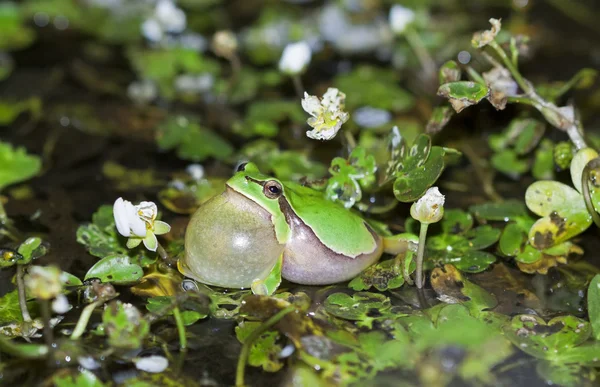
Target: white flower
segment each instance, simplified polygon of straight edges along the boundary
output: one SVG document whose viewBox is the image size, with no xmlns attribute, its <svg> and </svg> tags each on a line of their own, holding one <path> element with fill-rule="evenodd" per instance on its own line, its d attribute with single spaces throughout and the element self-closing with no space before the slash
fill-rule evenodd
<svg viewBox="0 0 600 387">
<path fill-rule="evenodd" d="M 391 7 L 389 15 L 389 20 L 392 31 L 397 34 L 402 34 L 405 30 L 408 25 L 415 19 L 415 15 L 414 11 L 408 8 L 404 7 L 400 5 L 395 5 Z"/>
<path fill-rule="evenodd" d="M 139 237 L 145 237 L 147 230 L 145 222 L 138 216 L 136 208 L 131 202 L 124 200 L 120 197 L 115 202 L 113 208 L 113 213 L 117 229 L 120 234 L 126 237 L 134 236 Z"/>
<path fill-rule="evenodd" d="M 156 251 L 158 246 L 156 235 L 161 235 L 170 231 L 170 226 L 166 223 L 155 219 L 158 212 L 156 204 L 152 202 L 145 201 L 135 206 L 130 202 L 119 198 L 115 201 L 113 208 L 113 212 L 117 229 L 122 236 L 129 237 L 126 247 L 131 248 L 137 247 L 142 242 L 147 249 L 151 251 Z"/>
<path fill-rule="evenodd" d="M 64 314 L 69 311 L 71 307 L 66 296 L 63 294 L 59 294 L 53 301 L 51 305 L 54 312 L 58 314 Z"/>
<path fill-rule="evenodd" d="M 179 33 L 184 31 L 186 27 L 186 16 L 183 10 L 176 7 L 173 1 L 169 0 L 160 0 L 157 4 L 155 10 L 155 18 L 161 25 L 165 31 L 173 33 Z"/>
<path fill-rule="evenodd" d="M 155 99 L 158 95 L 158 91 L 157 87 L 153 81 L 149 80 L 143 80 L 139 81 L 135 81 L 130 84 L 127 89 L 127 93 L 129 98 L 137 104 L 142 105 L 146 104 L 150 102 Z"/>
<path fill-rule="evenodd" d="M 345 100 L 345 94 L 334 88 L 329 88 L 320 101 L 318 97 L 309 95 L 305 92 L 304 97 L 301 101 L 303 109 L 312 116 L 306 122 L 315 129 L 306 132 L 309 138 L 320 140 L 329 140 L 335 137 L 341 127 L 349 118 L 349 114 L 343 111 Z"/>
<path fill-rule="evenodd" d="M 158 42 L 164 39 L 165 33 L 180 33 L 184 31 L 186 27 L 186 16 L 184 12 L 176 6 L 172 0 L 159 0 L 154 10 L 154 14 L 148 19 L 143 22 L 141 26 L 142 33 L 149 41 Z"/>
<path fill-rule="evenodd" d="M 297 75 L 303 72 L 311 61 L 311 50 L 309 44 L 304 41 L 288 44 L 284 49 L 279 64 L 279 70 L 283 73 L 290 75 Z"/>
<path fill-rule="evenodd" d="M 411 206 L 410 213 L 412 217 L 422 223 L 428 224 L 437 222 L 442 219 L 444 212 L 444 208 L 445 196 L 441 194 L 437 187 L 430 187 L 420 199 Z"/>
<path fill-rule="evenodd" d="M 204 169 L 202 165 L 198 164 L 191 164 L 187 166 L 186 171 L 194 180 L 199 181 L 204 177 Z"/>
<path fill-rule="evenodd" d="M 165 357 L 156 355 L 144 357 L 138 358 L 134 358 L 133 360 L 137 369 L 143 371 L 153 373 L 159 373 L 164 371 L 168 366 L 169 362 Z"/>
</svg>

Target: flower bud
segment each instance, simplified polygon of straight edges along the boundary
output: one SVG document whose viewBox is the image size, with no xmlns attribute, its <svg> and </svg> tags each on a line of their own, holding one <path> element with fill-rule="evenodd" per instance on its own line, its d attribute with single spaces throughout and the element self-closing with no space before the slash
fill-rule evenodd
<svg viewBox="0 0 600 387">
<path fill-rule="evenodd" d="M 437 187 L 430 187 L 420 199 L 411 206 L 410 213 L 412 217 L 422 223 L 427 224 L 436 223 L 442 219 L 444 212 L 444 208 L 445 196 L 441 194 Z"/>
</svg>

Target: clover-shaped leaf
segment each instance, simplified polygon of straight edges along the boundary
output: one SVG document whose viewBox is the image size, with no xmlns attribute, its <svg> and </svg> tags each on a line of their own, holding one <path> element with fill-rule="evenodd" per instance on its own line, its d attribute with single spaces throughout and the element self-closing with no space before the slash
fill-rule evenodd
<svg viewBox="0 0 600 387">
<path fill-rule="evenodd" d="M 444 149 L 440 147 L 432 147 L 429 152 L 426 161 L 418 157 L 424 153 L 420 152 L 423 148 L 410 148 L 415 150 L 415 156 L 411 156 L 412 152 L 408 151 L 407 161 L 407 165 L 415 167 L 412 168 L 404 167 L 395 173 L 396 178 L 394 182 L 393 189 L 394 194 L 399 201 L 404 202 L 412 202 L 419 198 L 429 188 L 435 183 L 441 174 L 444 168 Z"/>
<path fill-rule="evenodd" d="M 108 337 L 108 342 L 111 347 L 123 350 L 132 350 L 141 348 L 143 341 L 150 331 L 150 325 L 148 321 L 144 319 L 142 315 L 137 308 L 130 304 L 125 304 L 120 301 L 113 301 L 105 307 L 102 318 L 104 329 Z"/>
<path fill-rule="evenodd" d="M 280 336 L 277 331 L 266 331 L 253 342 L 248 359 L 248 364 L 255 367 L 262 367 L 263 370 L 269 372 L 277 372 L 283 367 L 283 363 L 279 356 L 282 350 L 282 346 L 276 342 Z M 244 343 L 250 334 L 259 327 L 261 326 L 261 322 L 242 321 L 235 329 L 236 336 L 241 343 Z"/>
<path fill-rule="evenodd" d="M 326 196 L 329 200 L 341 202 L 346 208 L 351 208 L 356 202 L 361 200 L 362 196 L 362 188 L 367 188 L 375 182 L 375 173 L 377 169 L 376 163 L 374 157 L 366 154 L 366 150 L 361 147 L 356 147 L 352 151 L 347 160 L 339 157 L 333 159 L 329 170 L 332 175 L 328 182 L 325 193 Z"/>
<path fill-rule="evenodd" d="M 24 181 L 38 174 L 41 168 L 41 160 L 38 156 L 27 154 L 24 148 L 14 148 L 11 144 L 0 141 L 0 191 L 7 186 Z"/>
<path fill-rule="evenodd" d="M 403 275 L 403 269 L 400 264 L 396 265 L 396 260 L 392 259 L 380 262 L 371 266 L 365 270 L 358 276 L 351 281 L 348 285 L 351 288 L 358 291 L 367 290 L 373 287 L 380 291 L 384 291 L 390 289 L 395 289 L 401 287 L 405 282 L 405 275 L 409 275 L 413 273 L 416 268 L 416 264 L 411 257 L 409 267 Z M 407 255 L 414 255 L 414 253 L 409 251 Z"/>
<path fill-rule="evenodd" d="M 390 309 L 391 305 L 390 299 L 381 294 L 368 292 L 358 292 L 351 296 L 345 293 L 336 293 L 332 294 L 325 300 L 324 307 L 327 312 L 337 317 L 348 320 L 357 321 L 362 325 L 370 328 L 374 320 L 383 316 Z"/>
<path fill-rule="evenodd" d="M 532 315 L 520 315 L 514 317 L 508 325 L 503 329 L 507 338 L 523 351 L 539 359 L 547 360 L 561 364 L 582 362 L 583 363 L 598 363 L 598 350 L 600 350 L 600 344 L 582 345 L 589 337 L 592 331 L 590 324 L 586 321 L 570 315 L 557 317 L 552 319 L 546 323 L 542 318 Z"/>
<path fill-rule="evenodd" d="M 156 313 L 161 313 L 165 309 L 171 309 L 166 315 L 172 315 L 173 313 L 172 307 L 174 302 L 174 297 L 170 296 L 155 296 L 157 297 L 152 297 L 147 300 L 146 308 L 149 312 Z M 193 324 L 199 320 L 207 317 L 207 314 L 197 310 L 186 310 L 186 303 L 180 307 L 182 309 L 180 314 L 184 325 L 188 326 Z"/>
<path fill-rule="evenodd" d="M 501 231 L 488 225 L 484 225 L 473 228 L 473 220 L 470 214 L 458 209 L 451 209 L 446 211 L 441 222 L 441 234 L 433 235 L 427 239 L 427 257 L 426 266 L 431 268 L 435 264 L 452 264 L 462 271 L 474 273 L 483 271 L 496 261 L 496 257 L 492 254 L 481 250 L 486 249 L 498 241 Z M 406 228 L 410 231 L 415 222 L 409 221 Z"/>
</svg>

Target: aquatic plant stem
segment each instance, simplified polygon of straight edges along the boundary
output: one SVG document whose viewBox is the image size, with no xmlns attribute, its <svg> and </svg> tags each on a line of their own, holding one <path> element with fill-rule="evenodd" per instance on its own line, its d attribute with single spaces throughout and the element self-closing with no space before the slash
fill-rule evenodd
<svg viewBox="0 0 600 387">
<path fill-rule="evenodd" d="M 251 348 L 256 339 L 263 333 L 281 320 L 286 315 L 295 310 L 295 306 L 290 306 L 280 311 L 271 317 L 265 322 L 254 330 L 244 341 L 238 361 L 236 373 L 236 387 L 241 387 L 245 386 L 244 378 L 245 374 L 245 368 L 250 351 Z"/>
<path fill-rule="evenodd" d="M 40 311 L 42 316 L 43 322 L 43 333 L 45 342 L 48 347 L 49 352 L 52 352 L 54 338 L 53 337 L 53 329 L 51 326 L 51 312 L 50 301 L 45 299 L 37 299 L 41 306 Z"/>
<path fill-rule="evenodd" d="M 423 41 L 415 29 L 410 27 L 407 27 L 404 33 L 405 37 L 411 48 L 415 53 L 423 69 L 424 73 L 428 79 L 435 77 L 437 69 L 436 63 L 431 56 L 425 46 Z"/>
<path fill-rule="evenodd" d="M 303 98 L 305 89 L 304 88 L 300 75 L 297 74 L 292 76 L 292 78 L 296 94 L 301 99 Z"/>
<path fill-rule="evenodd" d="M 419 241 L 417 253 L 415 284 L 419 290 L 423 287 L 423 263 L 425 247 L 426 238 L 428 226 L 429 224 L 421 222 L 420 225 Z"/>
<path fill-rule="evenodd" d="M 25 286 L 23 276 L 24 275 L 23 270 L 23 265 L 17 264 L 16 280 L 17 284 L 17 288 L 19 304 L 24 322 L 31 322 L 32 320 L 29 312 L 27 307 L 26 294 Z"/>
<path fill-rule="evenodd" d="M 489 45 L 496 53 L 500 57 L 504 64 L 508 69 L 515 80 L 521 89 L 527 94 L 534 94 L 535 92 L 534 88 L 529 82 L 525 80 L 516 67 L 511 59 L 507 56 L 506 52 L 502 49 L 496 41 L 492 40 Z"/>
<path fill-rule="evenodd" d="M 107 300 L 99 299 L 89 304 L 84 308 L 70 337 L 71 340 L 77 340 L 84 333 L 90 318 L 95 308 L 103 304 Z"/>
<path fill-rule="evenodd" d="M 161 259 L 167 263 L 170 267 L 176 266 L 177 262 L 177 260 L 176 259 L 172 259 L 164 248 L 160 243 L 161 242 L 157 242 L 157 253 Z"/>
<path fill-rule="evenodd" d="M 173 314 L 175 319 L 178 332 L 179 336 L 180 348 L 181 350 L 185 350 L 187 347 L 187 341 L 185 325 L 184 326 L 183 320 L 179 307 L 175 307 L 173 310 Z"/>
</svg>

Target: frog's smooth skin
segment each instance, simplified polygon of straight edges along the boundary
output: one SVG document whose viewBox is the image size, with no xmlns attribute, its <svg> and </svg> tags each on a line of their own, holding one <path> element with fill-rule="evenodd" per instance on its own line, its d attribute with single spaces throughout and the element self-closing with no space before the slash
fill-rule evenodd
<svg viewBox="0 0 600 387">
<path fill-rule="evenodd" d="M 349 280 L 379 259 L 383 252 L 383 240 L 360 216 L 323 197 L 322 193 L 295 183 L 285 183 L 261 173 L 253 163 L 247 163 L 226 184 L 226 191 L 202 205 L 192 217 L 185 234 L 185 257 L 179 261 L 179 270 L 185 275 L 206 284 L 231 288 L 246 288 L 267 277 L 282 256 L 281 276 L 294 283 L 312 285 L 325 285 Z"/>
</svg>

